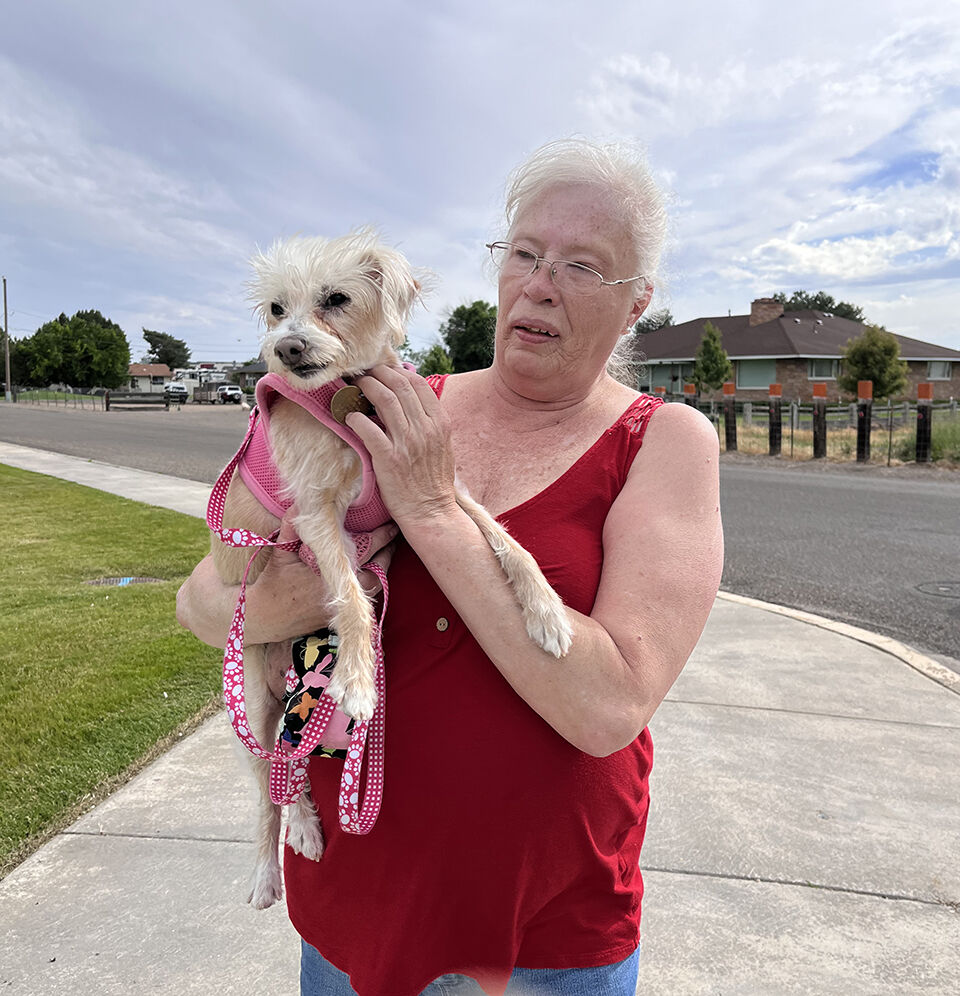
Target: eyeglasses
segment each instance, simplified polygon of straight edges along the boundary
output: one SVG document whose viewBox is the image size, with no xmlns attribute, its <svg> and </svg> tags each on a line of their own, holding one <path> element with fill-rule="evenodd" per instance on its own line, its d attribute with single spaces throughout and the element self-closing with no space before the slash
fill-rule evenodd
<svg viewBox="0 0 960 996">
<path fill-rule="evenodd" d="M 536 272 L 542 263 L 547 263 L 553 281 L 561 291 L 582 296 L 595 294 L 604 286 L 619 285 L 646 278 L 642 275 L 616 280 L 605 280 L 599 272 L 583 264 L 562 260 L 551 261 L 538 255 L 531 249 L 510 242 L 495 242 L 486 245 L 498 269 L 507 276 L 526 277 Z"/>
</svg>

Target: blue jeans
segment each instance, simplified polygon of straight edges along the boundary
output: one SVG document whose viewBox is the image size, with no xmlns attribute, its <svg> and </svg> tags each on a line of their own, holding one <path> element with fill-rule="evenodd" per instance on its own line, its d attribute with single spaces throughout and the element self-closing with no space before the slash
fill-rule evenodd
<svg viewBox="0 0 960 996">
<path fill-rule="evenodd" d="M 506 996 L 634 996 L 638 980 L 640 947 L 631 955 L 616 964 L 591 968 L 557 969 L 535 969 L 515 968 L 511 974 Z M 301 967 L 301 996 L 356 996 L 347 975 L 325 960 L 314 947 L 302 940 Z M 467 976 L 451 974 L 438 977 L 422 992 L 420 996 L 483 996 L 483 991 L 476 981 Z"/>
</svg>

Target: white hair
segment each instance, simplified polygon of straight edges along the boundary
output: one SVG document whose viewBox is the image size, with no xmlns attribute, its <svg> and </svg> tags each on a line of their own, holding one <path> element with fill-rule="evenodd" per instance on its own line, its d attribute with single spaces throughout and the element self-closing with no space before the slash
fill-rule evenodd
<svg viewBox="0 0 960 996">
<path fill-rule="evenodd" d="M 554 141 L 542 146 L 512 172 L 508 179 L 505 203 L 505 215 L 509 228 L 527 204 L 553 185 L 569 183 L 592 184 L 611 193 L 621 208 L 636 256 L 638 271 L 650 282 L 657 271 L 667 231 L 667 215 L 663 195 L 652 176 L 643 151 L 639 146 L 622 142 L 602 144 L 571 138 Z"/>
</svg>

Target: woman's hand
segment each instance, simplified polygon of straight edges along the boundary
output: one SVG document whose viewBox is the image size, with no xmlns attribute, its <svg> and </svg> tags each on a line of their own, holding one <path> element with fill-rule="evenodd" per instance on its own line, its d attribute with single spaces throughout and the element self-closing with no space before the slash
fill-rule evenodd
<svg viewBox="0 0 960 996">
<path fill-rule="evenodd" d="M 375 408 L 382 427 L 360 412 L 347 415 L 347 424 L 360 438 L 370 453 L 381 495 L 393 518 L 403 527 L 404 523 L 447 514 L 456 507 L 455 466 L 450 436 L 448 417 L 434 391 L 424 379 L 409 370 L 380 365 L 354 381 Z"/>
</svg>

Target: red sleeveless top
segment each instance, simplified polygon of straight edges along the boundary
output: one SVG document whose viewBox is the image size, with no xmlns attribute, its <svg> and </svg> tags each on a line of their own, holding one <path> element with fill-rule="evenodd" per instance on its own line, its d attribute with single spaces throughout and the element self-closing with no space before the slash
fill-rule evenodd
<svg viewBox="0 0 960 996">
<path fill-rule="evenodd" d="M 652 744 L 646 728 L 631 745 L 606 758 L 589 757 L 565 740 L 520 699 L 482 651 L 412 550 L 401 542 L 390 567 L 390 606 L 385 625 L 386 723 L 384 798 L 378 821 L 368 836 L 345 835 L 337 825 L 338 760 L 316 759 L 309 765 L 311 788 L 328 843 L 322 860 L 314 863 L 287 849 L 284 864 L 289 915 L 300 935 L 349 976 L 358 996 L 416 996 L 438 975 L 457 972 L 476 977 L 490 994 L 502 994 L 513 967 L 568 968 L 607 965 L 629 956 L 638 944 L 642 882 L 638 862 L 646 825 Z M 570 469 L 538 494 L 498 518 L 537 560 L 549 581 L 570 608 L 589 615 L 598 589 L 603 559 L 602 530 L 607 513 L 623 486 L 650 416 L 663 401 L 642 395 Z"/>
</svg>

